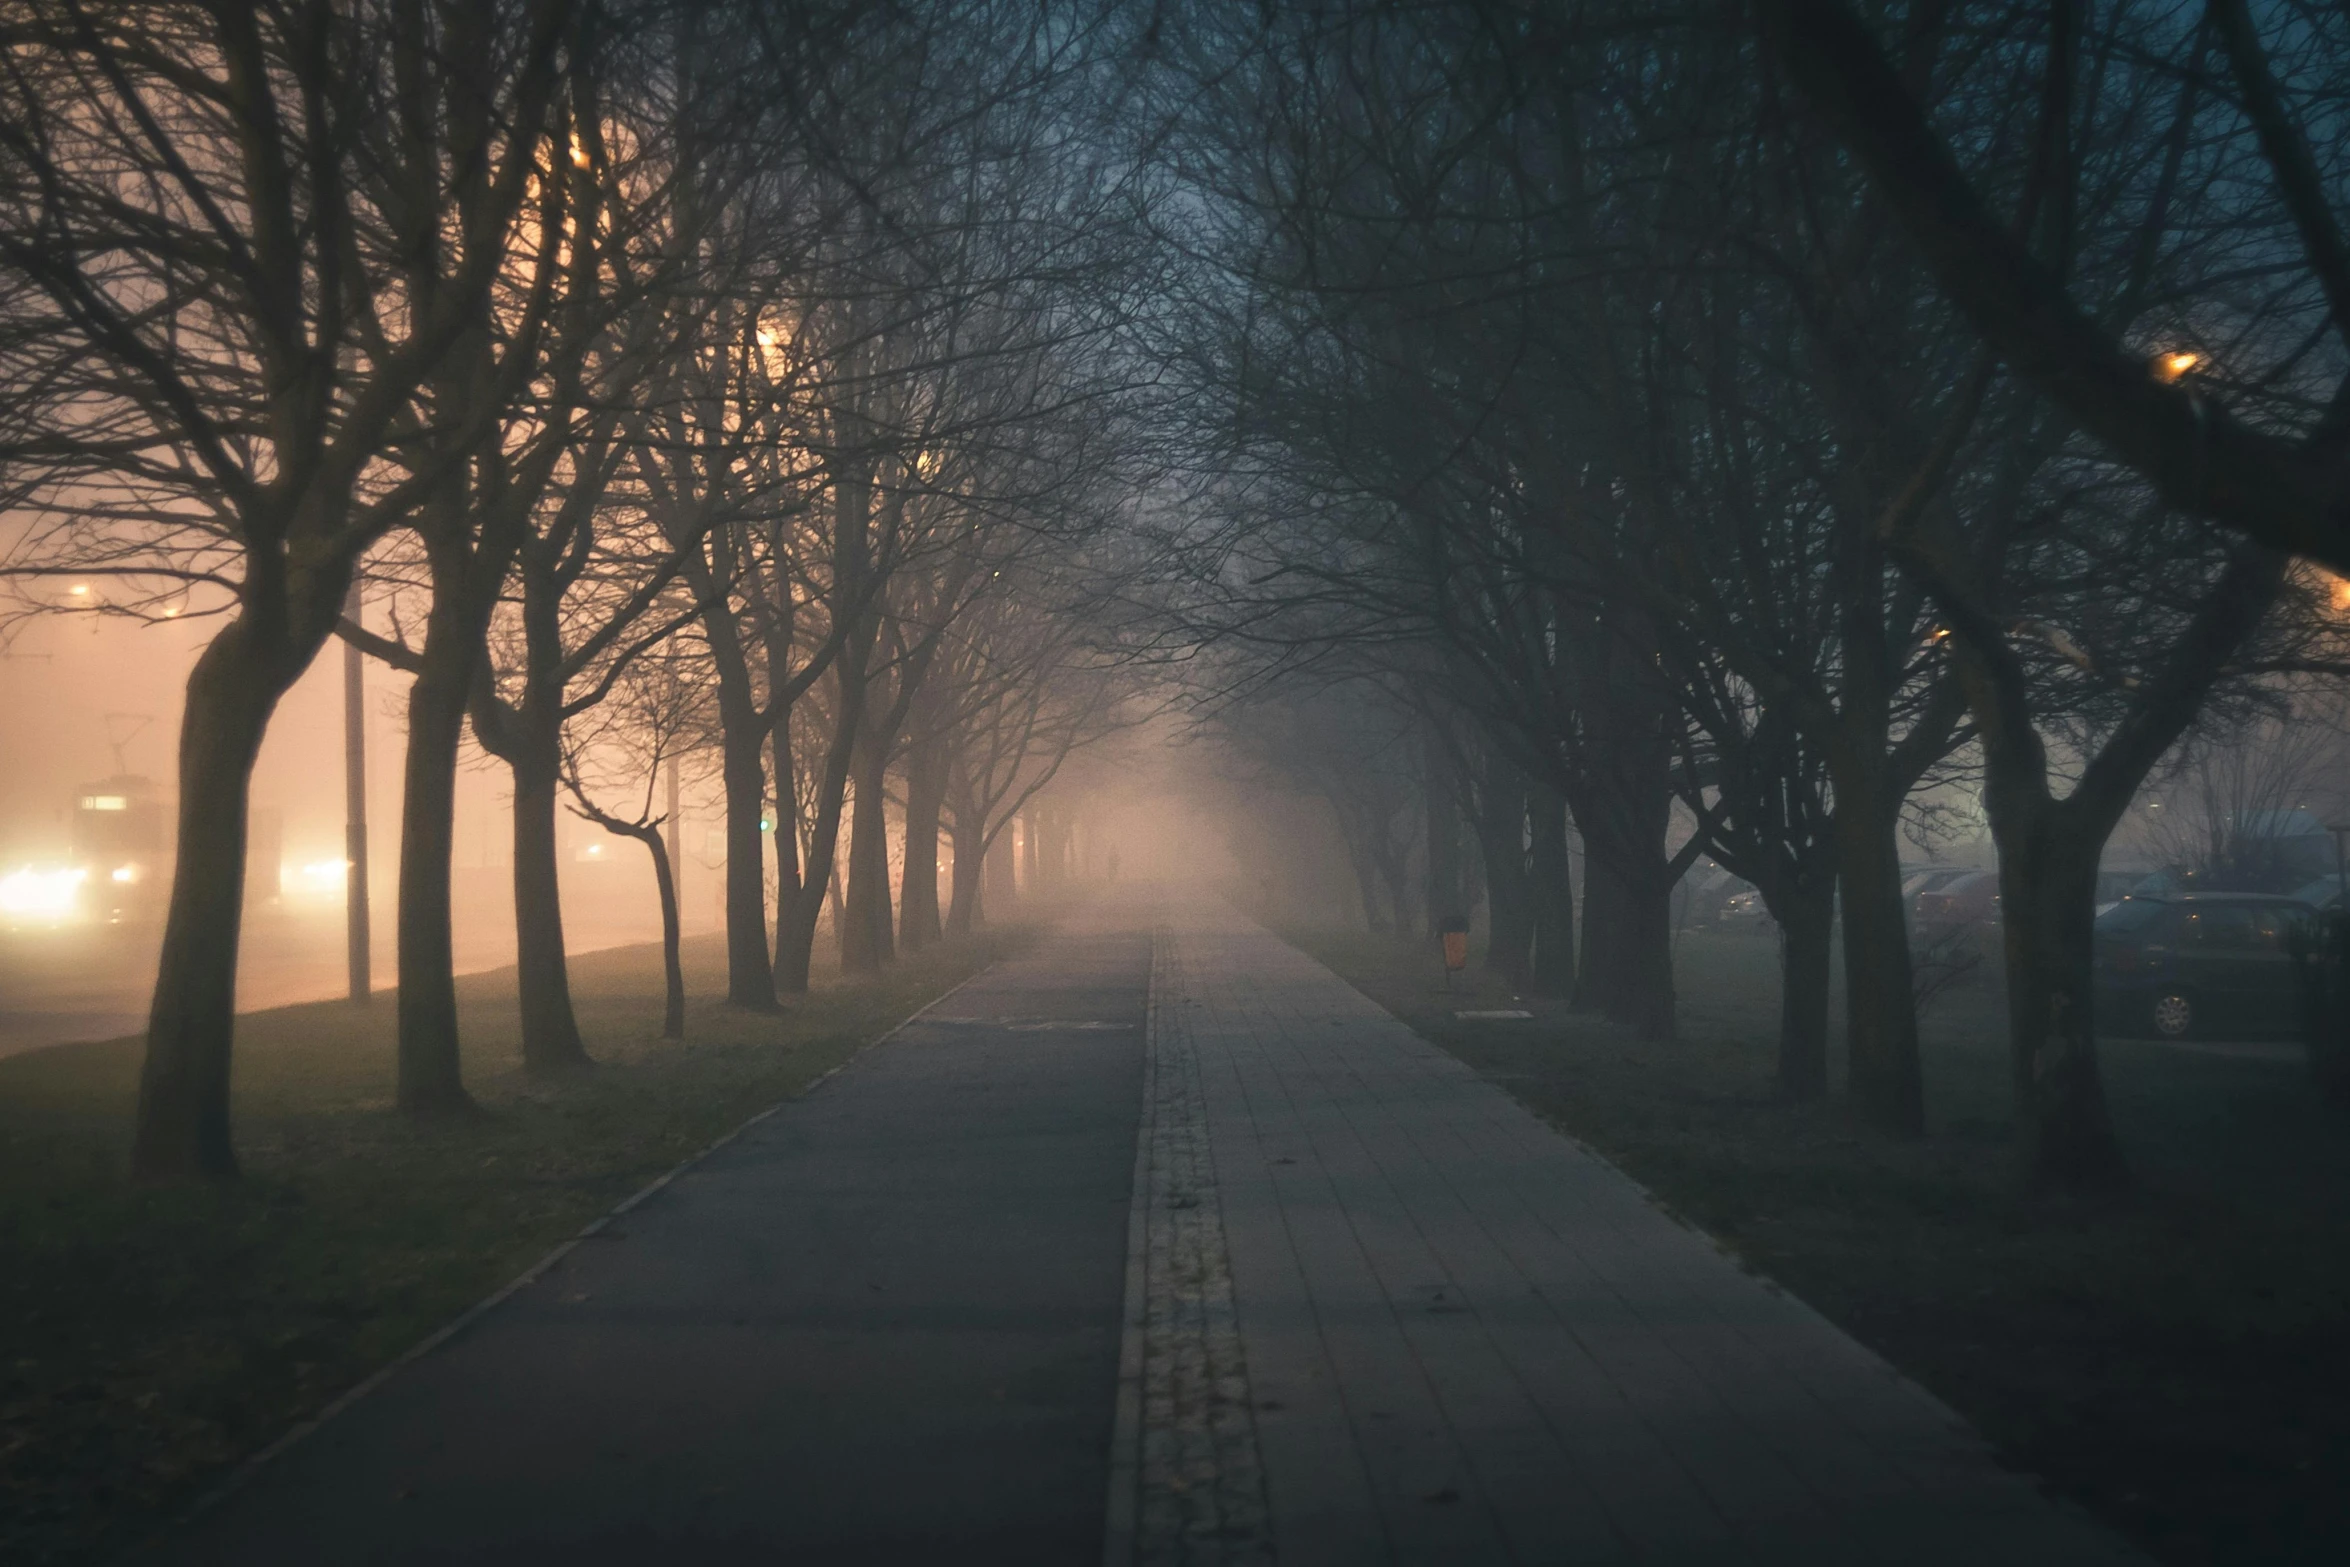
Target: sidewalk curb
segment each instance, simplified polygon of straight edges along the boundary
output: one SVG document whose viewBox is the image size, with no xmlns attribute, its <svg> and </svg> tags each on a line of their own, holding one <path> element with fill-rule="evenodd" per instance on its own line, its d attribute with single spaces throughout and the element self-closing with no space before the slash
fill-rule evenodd
<svg viewBox="0 0 2350 1567">
<path fill-rule="evenodd" d="M 793 1092 L 759 1110 L 558 1243 L 523 1272 L 439 1328 L 239 1464 L 218 1484 L 121 1556 L 132 1560 L 151 1552 L 177 1530 L 200 1518 L 251 1483 L 266 1466 L 385 1384 L 397 1373 L 447 1344 L 508 1299 L 540 1279 L 574 1249 L 754 1127 L 794 1102 L 809 1097 L 867 1052 L 889 1041 L 924 1015 L 1004 962 L 1000 956 L 981 966 Z"/>
</svg>

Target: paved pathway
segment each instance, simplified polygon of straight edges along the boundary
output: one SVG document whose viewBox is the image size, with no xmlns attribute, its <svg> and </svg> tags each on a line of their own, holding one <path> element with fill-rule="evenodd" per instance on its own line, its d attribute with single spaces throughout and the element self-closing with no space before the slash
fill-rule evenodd
<svg viewBox="0 0 2350 1567">
<path fill-rule="evenodd" d="M 986 973 L 800 1101 L 787 1105 L 569 1253 L 555 1268 L 285 1453 L 226 1503 L 166 1543 L 162 1560 L 242 1567 L 345 1567 L 397 1563 L 666 1567 L 783 1563 L 1098 1562 L 1107 1479 L 1149 954 L 1148 928 L 1068 935 Z"/>
<path fill-rule="evenodd" d="M 1159 932 L 1152 1009 L 1146 1285 L 1131 1315 L 1129 1373 L 1141 1377 L 1133 1499 L 1113 1497 L 1112 1562 L 2093 1564 L 2140 1559 L 2084 1517 L 2001 1470 L 1958 1419 L 1808 1308 L 1740 1270 L 1706 1239 L 1667 1218 L 1631 1183 L 1303 956 L 1227 913 L 1193 909 Z"/>
<path fill-rule="evenodd" d="M 1629 1183 L 1304 957 L 1223 909 L 1130 900 L 976 981 L 811 1095 L 764 1120 L 265 1469 L 257 1481 L 163 1544 L 166 1560 L 212 1563 L 689 1563 L 814 1562 L 1226 1563 L 2089 1564 L 2137 1560 L 2106 1533 L 2002 1471 L 1956 1419 L 1816 1315 L 1739 1269 Z"/>
</svg>

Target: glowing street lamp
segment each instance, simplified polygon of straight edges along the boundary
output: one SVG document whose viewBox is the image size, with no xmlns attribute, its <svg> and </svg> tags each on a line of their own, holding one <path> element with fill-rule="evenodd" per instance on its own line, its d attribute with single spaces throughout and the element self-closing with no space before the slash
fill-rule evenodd
<svg viewBox="0 0 2350 1567">
<path fill-rule="evenodd" d="M 2199 353 L 2187 350 L 2168 351 L 2155 357 L 2154 372 L 2156 379 L 2165 384 L 2175 384 L 2202 363 L 2204 357 Z"/>
</svg>

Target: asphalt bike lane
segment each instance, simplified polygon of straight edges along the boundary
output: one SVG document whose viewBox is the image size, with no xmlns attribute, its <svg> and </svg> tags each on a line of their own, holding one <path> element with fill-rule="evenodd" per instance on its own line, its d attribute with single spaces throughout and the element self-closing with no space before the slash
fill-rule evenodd
<svg viewBox="0 0 2350 1567">
<path fill-rule="evenodd" d="M 1110 1458 L 1151 949 L 1147 914 L 1122 923 L 1114 912 L 1054 930 L 1032 951 L 981 974 L 801 1100 L 788 1104 L 569 1251 L 554 1267 L 327 1423 L 140 1559 L 187 1563 L 491 1563 L 1100 1561 Z"/>
</svg>

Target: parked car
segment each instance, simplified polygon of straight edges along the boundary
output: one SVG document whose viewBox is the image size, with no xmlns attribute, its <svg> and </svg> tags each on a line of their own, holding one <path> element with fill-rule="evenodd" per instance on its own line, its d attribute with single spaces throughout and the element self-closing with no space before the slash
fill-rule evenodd
<svg viewBox="0 0 2350 1567">
<path fill-rule="evenodd" d="M 1749 885 L 1719 867 L 1701 861 L 1675 887 L 1673 916 L 1676 927 L 1710 930 L 1717 927 L 1724 902 Z"/>
<path fill-rule="evenodd" d="M 1979 871 L 1958 876 L 1939 887 L 1919 893 L 1910 905 L 1915 930 L 1924 937 L 1947 932 L 1961 927 L 1991 924 L 1998 920 L 1998 877 L 1995 872 Z"/>
<path fill-rule="evenodd" d="M 2322 910 L 2339 906 L 2342 898 L 2341 878 L 2338 872 L 2320 877 L 2292 891 L 2288 896 L 2315 909 Z"/>
<path fill-rule="evenodd" d="M 2252 894 L 2208 894 L 2171 898 L 2131 897 L 2097 917 L 2094 932 L 2094 975 L 2099 1022 L 2107 1033 L 2175 1038 L 2290 1034 L 2299 1027 L 2299 989 L 2289 938 L 2296 923 L 2314 916 L 2309 905 L 2290 898 Z"/>
<path fill-rule="evenodd" d="M 1906 905 L 1914 909 L 1916 899 L 1924 893 L 1941 890 L 1956 879 L 1977 873 L 1968 867 L 1943 867 L 1905 868 L 1901 892 Z"/>
<path fill-rule="evenodd" d="M 1727 934 L 1766 934 L 1776 930 L 1776 921 L 1771 915 L 1759 890 L 1748 887 L 1733 893 L 1722 902 L 1714 923 L 1714 929 Z"/>
<path fill-rule="evenodd" d="M 2164 889 L 2148 884 L 2158 873 L 2149 867 L 2101 869 L 2098 873 L 2094 897 L 2097 911 L 2100 915 L 2119 902 L 2141 892 L 2160 896 Z"/>
</svg>

